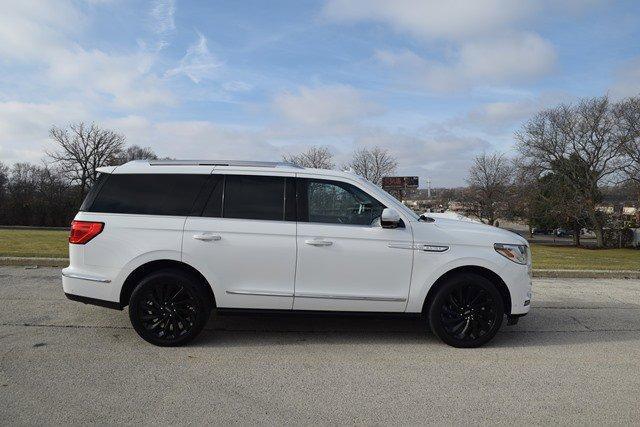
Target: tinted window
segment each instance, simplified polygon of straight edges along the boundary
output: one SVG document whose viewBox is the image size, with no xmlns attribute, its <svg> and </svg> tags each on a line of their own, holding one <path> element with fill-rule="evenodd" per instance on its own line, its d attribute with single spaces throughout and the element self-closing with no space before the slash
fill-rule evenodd
<svg viewBox="0 0 640 427">
<path fill-rule="evenodd" d="M 95 212 L 144 214 L 185 216 L 189 214 L 196 198 L 202 186 L 207 179 L 209 175 L 163 174 L 114 174 L 109 176 L 103 185 L 89 210 Z"/>
<path fill-rule="evenodd" d="M 222 199 L 224 183 L 224 175 L 211 175 L 210 180 L 210 184 L 207 186 L 206 205 L 203 212 L 202 210 L 202 215 L 208 217 L 222 217 Z M 194 212 L 193 215 L 199 215 L 199 212 Z"/>
<path fill-rule="evenodd" d="M 345 183 L 320 180 L 305 180 L 301 187 L 301 197 L 303 201 L 303 208 L 300 209 L 302 221 L 322 223 L 357 225 L 373 225 L 379 218 L 385 206 L 375 199 L 355 186 Z"/>
<path fill-rule="evenodd" d="M 227 175 L 225 179 L 223 205 L 223 217 L 228 218 L 256 219 L 265 220 L 284 220 L 284 202 L 285 178 L 281 177 L 236 175 Z"/>
<path fill-rule="evenodd" d="M 99 173 L 95 183 L 93 185 L 90 190 L 87 194 L 79 210 L 82 211 L 86 211 L 92 204 L 96 196 L 109 175 L 110 174 Z"/>
</svg>

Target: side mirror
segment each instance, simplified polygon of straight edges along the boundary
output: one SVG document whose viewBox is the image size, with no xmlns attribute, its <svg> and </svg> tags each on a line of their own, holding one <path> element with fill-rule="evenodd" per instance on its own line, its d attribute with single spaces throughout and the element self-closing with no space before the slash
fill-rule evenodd
<svg viewBox="0 0 640 427">
<path fill-rule="evenodd" d="M 386 208 L 382 211 L 381 218 L 381 226 L 384 228 L 397 228 L 399 224 L 401 219 L 399 213 L 394 209 L 390 208 Z"/>
</svg>

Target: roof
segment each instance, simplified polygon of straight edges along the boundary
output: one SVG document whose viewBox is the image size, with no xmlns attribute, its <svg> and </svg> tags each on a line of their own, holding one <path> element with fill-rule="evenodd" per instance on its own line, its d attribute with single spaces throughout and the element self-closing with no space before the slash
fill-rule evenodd
<svg viewBox="0 0 640 427">
<path fill-rule="evenodd" d="M 245 171 L 250 171 L 262 174 L 267 173 L 271 170 L 274 172 L 305 173 L 309 174 L 339 177 L 347 177 L 352 179 L 363 180 L 352 172 L 321 169 L 307 168 L 284 162 L 276 162 L 245 160 L 204 160 L 178 159 L 176 160 L 134 160 L 120 166 L 109 166 L 98 168 L 98 172 L 108 173 L 210 173 L 214 170 Z"/>
<path fill-rule="evenodd" d="M 151 166 L 229 166 L 252 167 L 264 167 L 268 168 L 283 167 L 290 167 L 302 169 L 302 167 L 286 162 L 249 161 L 243 160 L 142 160 L 142 162 L 146 162 Z"/>
</svg>

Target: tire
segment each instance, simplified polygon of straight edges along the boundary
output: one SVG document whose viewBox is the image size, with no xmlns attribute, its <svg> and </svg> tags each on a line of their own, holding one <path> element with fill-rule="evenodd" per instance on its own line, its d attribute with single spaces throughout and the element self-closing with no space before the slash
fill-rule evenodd
<svg viewBox="0 0 640 427">
<path fill-rule="evenodd" d="M 449 278 L 437 291 L 428 308 L 428 320 L 434 334 L 448 345 L 459 348 L 470 348 L 482 346 L 493 338 L 500 328 L 504 315 L 504 304 L 501 296 L 495 285 L 487 279 L 479 275 L 471 273 L 464 273 Z"/>
<path fill-rule="evenodd" d="M 178 346 L 186 344 L 198 336 L 208 321 L 211 310 L 211 304 L 203 283 L 191 274 L 175 269 L 164 269 L 150 274 L 141 279 L 132 293 L 129 303 L 129 316 L 132 325 L 140 337 L 152 344 L 159 346 Z"/>
</svg>

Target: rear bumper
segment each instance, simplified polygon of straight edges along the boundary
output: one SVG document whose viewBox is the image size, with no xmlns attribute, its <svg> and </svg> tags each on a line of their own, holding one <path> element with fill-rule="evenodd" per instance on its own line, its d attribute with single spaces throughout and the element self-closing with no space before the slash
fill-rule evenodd
<svg viewBox="0 0 640 427">
<path fill-rule="evenodd" d="M 68 299 L 86 304 L 94 305 L 118 310 L 123 310 L 124 307 L 118 302 L 115 302 L 97 299 L 71 294 L 65 292 L 65 295 Z"/>
<path fill-rule="evenodd" d="M 112 308 L 122 309 L 118 296 L 114 297 L 113 284 L 110 278 L 92 273 L 86 273 L 70 267 L 62 270 L 62 281 L 64 293 L 69 299 L 80 302 Z"/>
</svg>

